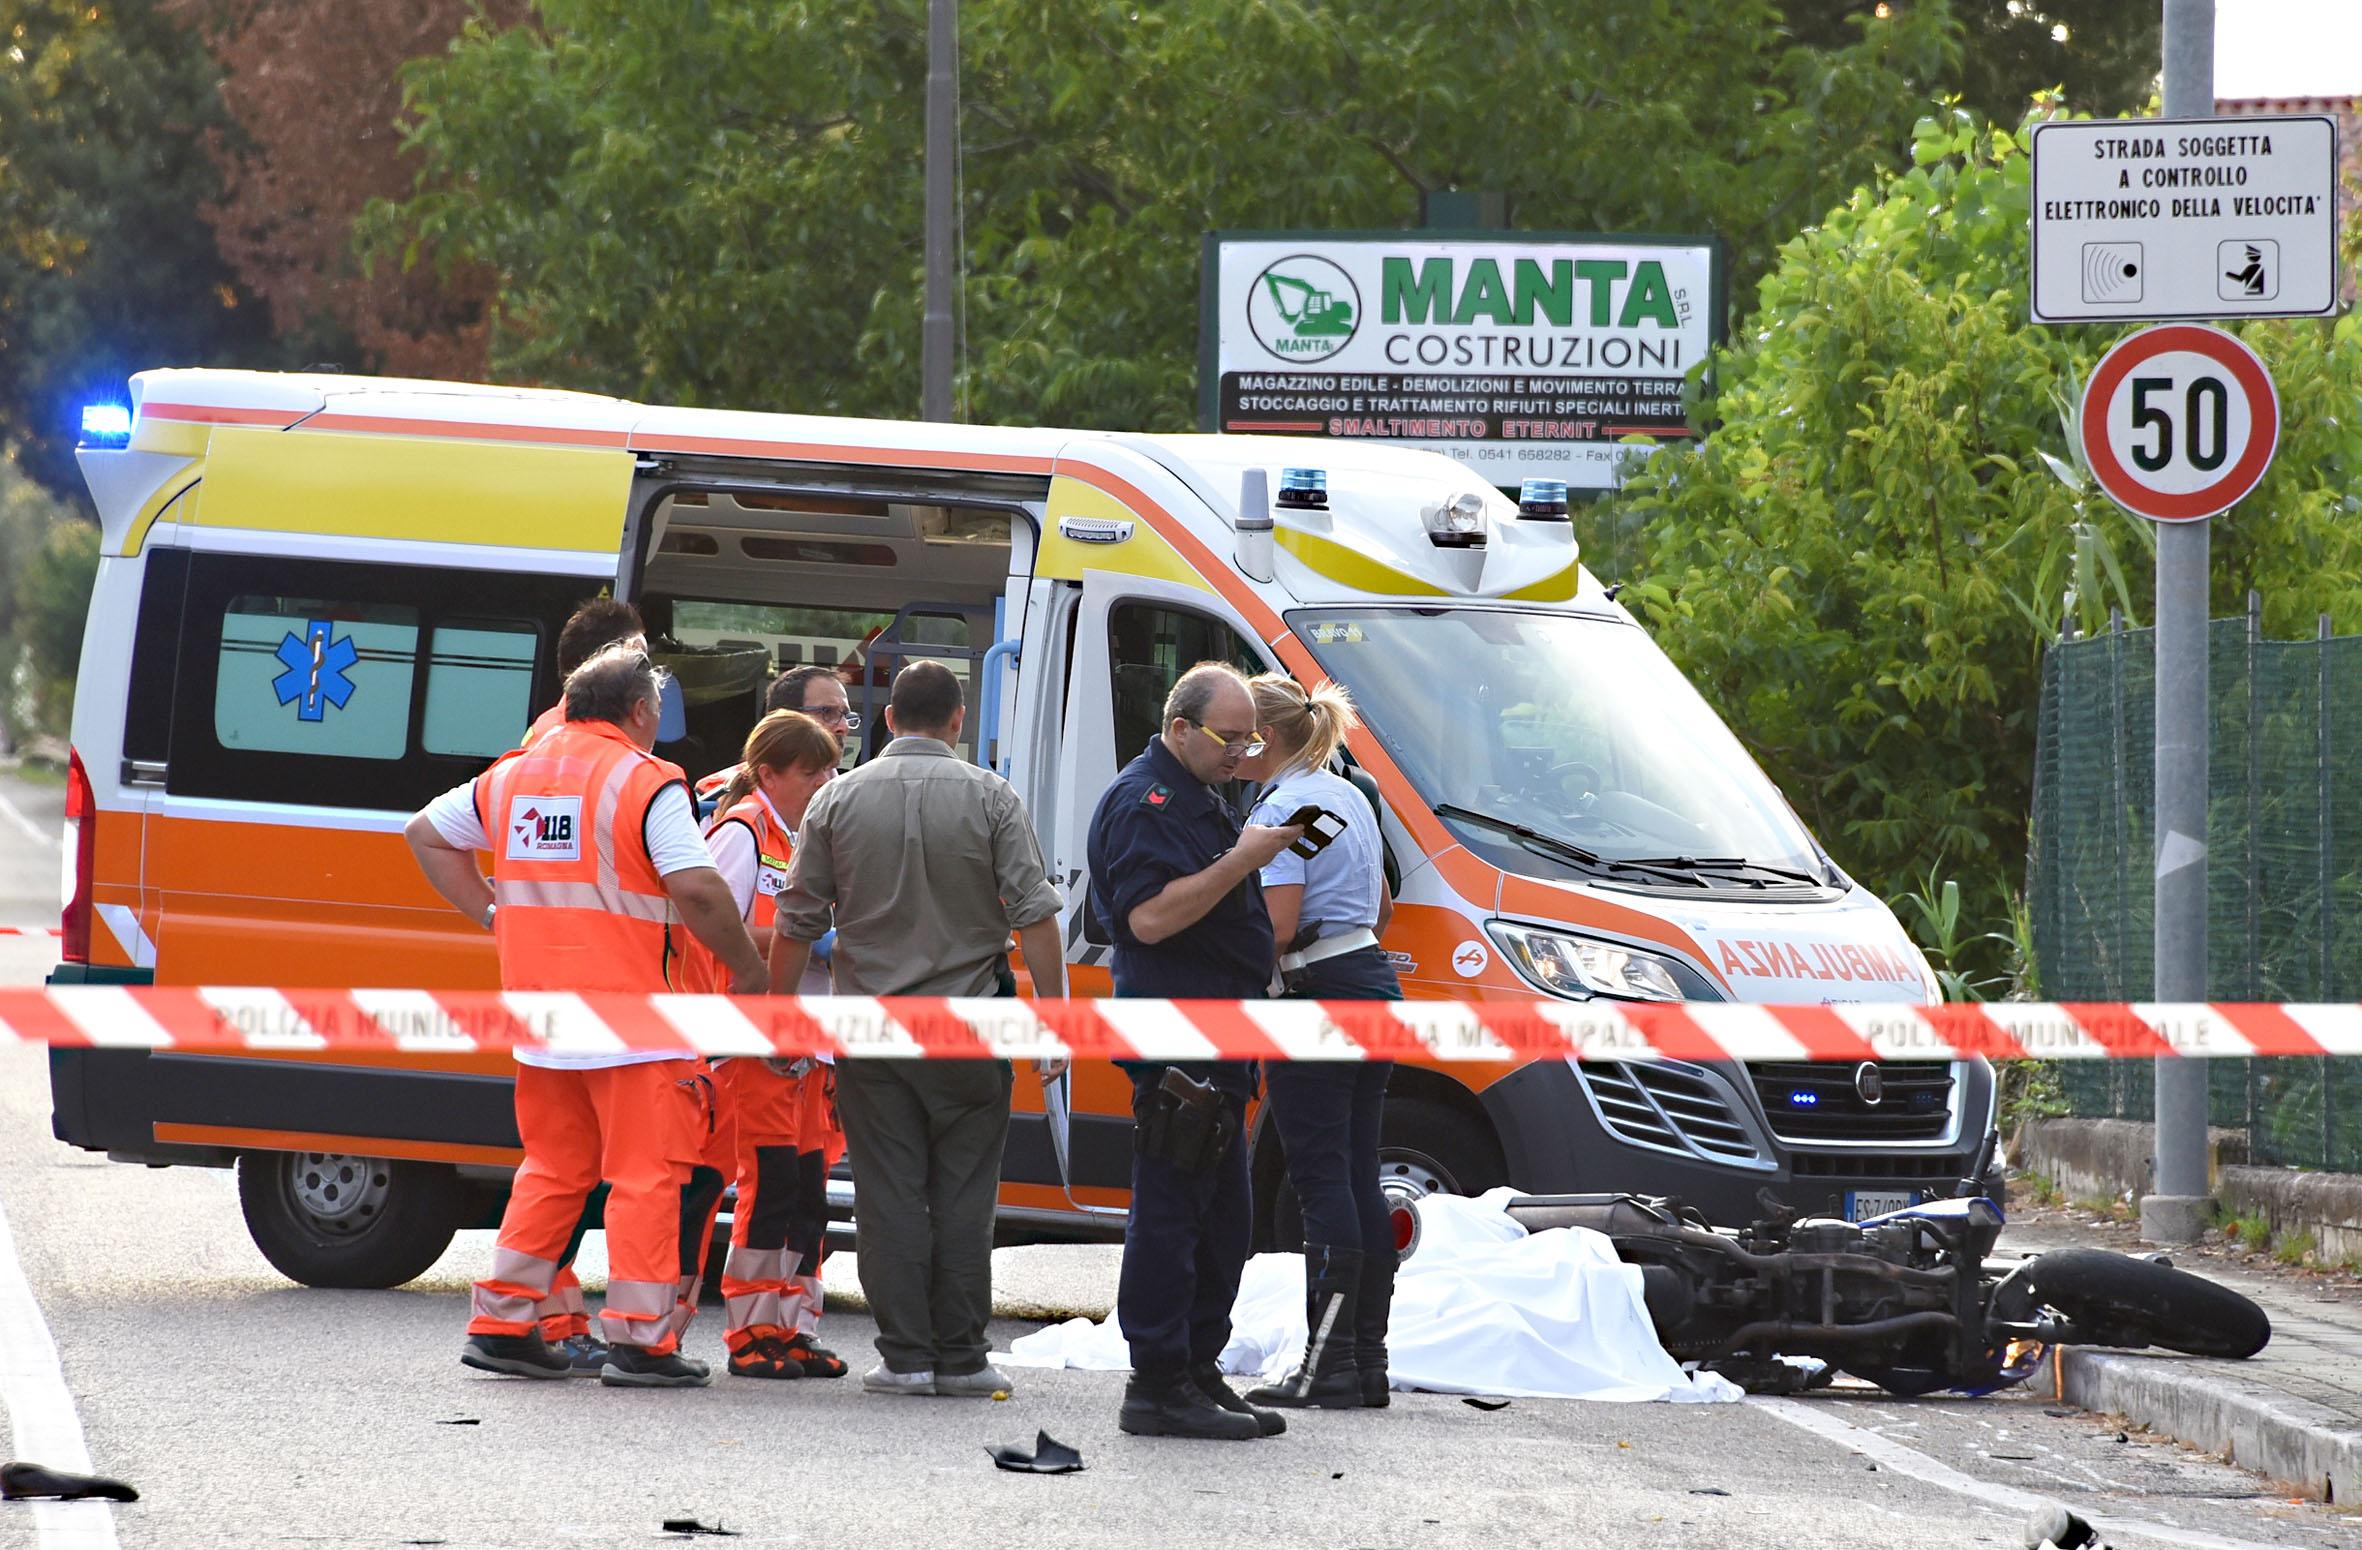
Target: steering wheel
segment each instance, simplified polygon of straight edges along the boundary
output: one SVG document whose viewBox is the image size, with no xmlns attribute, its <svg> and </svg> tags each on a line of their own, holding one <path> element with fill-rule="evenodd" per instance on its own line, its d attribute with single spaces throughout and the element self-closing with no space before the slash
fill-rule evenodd
<svg viewBox="0 0 2362 1550">
<path fill-rule="evenodd" d="M 1549 766 L 1545 778 L 1555 783 L 1562 792 L 1575 792 L 1569 798 L 1569 811 L 1586 812 L 1598 795 L 1603 781 L 1599 770 L 1588 762 L 1573 760 Z"/>
</svg>

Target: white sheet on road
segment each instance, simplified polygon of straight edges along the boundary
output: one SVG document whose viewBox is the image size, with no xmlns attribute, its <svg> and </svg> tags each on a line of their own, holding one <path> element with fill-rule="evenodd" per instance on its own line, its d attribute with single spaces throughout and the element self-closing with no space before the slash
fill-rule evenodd
<svg viewBox="0 0 2362 1550">
<path fill-rule="evenodd" d="M 1642 1298 L 1640 1272 L 1620 1261 L 1606 1236 L 1583 1229 L 1556 1229 L 1529 1235 L 1503 1212 L 1514 1191 L 1502 1188 L 1478 1199 L 1434 1195 L 1420 1200 L 1421 1242 L 1398 1276 L 1389 1330 L 1389 1371 L 1394 1388 L 1452 1393 L 1624 1401 L 1738 1401 L 1740 1389 L 1717 1376 L 1686 1374 L 1658 1344 Z M 1285 1371 L 1300 1355 L 1306 1338 L 1303 1261 L 1299 1255 L 1263 1254 L 1249 1261 L 1233 1314 L 1233 1335 L 1221 1358 L 1225 1372 L 1253 1376 Z M 1114 1316 L 1096 1323 L 1079 1317 L 1019 1338 L 996 1359 L 1016 1366 L 1127 1370 L 1130 1356 Z"/>
</svg>

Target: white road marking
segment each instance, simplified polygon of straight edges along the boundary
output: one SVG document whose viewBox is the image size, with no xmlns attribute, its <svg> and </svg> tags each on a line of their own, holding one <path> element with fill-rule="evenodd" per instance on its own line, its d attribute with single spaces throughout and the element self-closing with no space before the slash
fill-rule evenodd
<svg viewBox="0 0 2362 1550">
<path fill-rule="evenodd" d="M 19 809 L 9 802 L 5 795 L 0 795 L 0 820 L 5 820 L 25 834 L 35 843 L 46 849 L 56 849 L 61 842 L 63 832 L 53 833 L 45 830 L 30 819 Z"/>
<path fill-rule="evenodd" d="M 1781 1398 L 1753 1397 L 1750 1404 L 1797 1427 L 1854 1450 L 1909 1477 L 2022 1515 L 2051 1498 L 2007 1485 L 1977 1479 L 1895 1439 L 1844 1420 L 1824 1406 Z M 2081 1512 L 2082 1516 L 2104 1535 L 2139 1535 L 2199 1550 L 2276 1550 L 2261 1542 L 2226 1538 L 2152 1521 Z"/>
<path fill-rule="evenodd" d="M 55 1344 L 18 1259 L 4 1208 L 0 1208 L 0 1405 L 4 1405 L 13 1431 L 13 1457 L 76 1473 L 91 1473 L 92 1465 L 73 1398 L 64 1381 Z M 35 1542 L 43 1550 L 115 1550 L 118 1545 L 111 1502 L 33 1502 Z"/>
</svg>

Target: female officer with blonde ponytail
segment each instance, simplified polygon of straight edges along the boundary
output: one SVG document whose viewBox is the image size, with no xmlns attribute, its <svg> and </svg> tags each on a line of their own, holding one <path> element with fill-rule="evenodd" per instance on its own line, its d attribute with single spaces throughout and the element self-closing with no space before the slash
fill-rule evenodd
<svg viewBox="0 0 2362 1550">
<path fill-rule="evenodd" d="M 1266 1089 L 1304 1221 L 1309 1337 L 1303 1360 L 1287 1377 L 1249 1392 L 1249 1403 L 1346 1409 L 1387 1404 L 1385 1340 L 1396 1260 L 1387 1203 L 1379 1185 L 1378 1137 L 1391 1061 L 1270 1063 L 1265 1066 Z M 1376 815 L 1359 789 L 1326 766 L 1359 720 L 1344 688 L 1329 683 L 1308 691 L 1283 674 L 1266 674 L 1250 681 L 1266 749 L 1240 764 L 1240 777 L 1268 782 L 1249 823 L 1278 825 L 1307 805 L 1344 821 L 1342 832 L 1310 858 L 1285 850 L 1260 873 L 1289 998 L 1402 999 L 1397 977 L 1378 943 L 1392 912 Z"/>
</svg>

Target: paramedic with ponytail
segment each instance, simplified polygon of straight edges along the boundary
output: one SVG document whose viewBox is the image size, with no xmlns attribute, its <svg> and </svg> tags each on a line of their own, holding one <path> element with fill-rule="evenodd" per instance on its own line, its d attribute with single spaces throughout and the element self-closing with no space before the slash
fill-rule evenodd
<svg viewBox="0 0 2362 1550">
<path fill-rule="evenodd" d="M 494 933 L 504 989 L 652 993 L 673 989 L 668 973 L 684 927 L 726 963 L 733 989 L 751 995 L 768 987 L 765 967 L 695 825 L 683 772 L 653 755 L 664 677 L 640 648 L 619 644 L 593 656 L 565 680 L 565 724 L 413 816 L 404 835 L 428 880 L 453 906 Z M 702 1060 L 661 1053 L 565 1054 L 519 1049 L 515 1104 L 524 1155 L 502 1220 L 491 1275 L 476 1283 L 464 1365 L 536 1379 L 569 1377 L 571 1363 L 546 1343 L 537 1321 L 586 1198 L 604 1178 L 611 1191 L 605 1214 L 611 1272 L 602 1319 L 610 1345 L 600 1376 L 608 1386 L 703 1387 L 711 1373 L 676 1353 L 679 1240 L 691 1177 L 713 1128 L 712 1084 Z M 490 881 L 477 869 L 476 850 L 492 854 Z"/>
<path fill-rule="evenodd" d="M 1378 1148 L 1384 1097 L 1393 1062 L 1271 1062 L 1265 1065 L 1266 1092 L 1303 1216 L 1309 1342 L 1295 1371 L 1246 1395 L 1249 1404 L 1329 1408 L 1387 1405 L 1385 1338 L 1397 1263 L 1389 1212 L 1380 1184 Z M 1335 836 L 1308 858 L 1295 847 L 1280 852 L 1259 874 L 1277 943 L 1284 996 L 1293 999 L 1403 999 L 1395 972 L 1378 943 L 1393 912 L 1384 874 L 1384 849 L 1373 807 L 1358 789 L 1327 766 L 1359 719 L 1344 687 L 1329 682 L 1307 691 L 1285 674 L 1264 674 L 1250 681 L 1266 750 L 1241 762 L 1240 777 L 1267 782 L 1249 823 L 1279 826 L 1308 806 L 1330 814 L 1306 832 Z"/>
<path fill-rule="evenodd" d="M 724 1118 L 721 1162 L 737 1182 L 731 1241 L 722 1276 L 730 1372 L 735 1376 L 774 1379 L 844 1376 L 845 1362 L 812 1342 L 822 1307 L 820 1268 L 826 1224 L 826 1177 L 846 1149 L 834 1102 L 835 1072 L 825 1057 L 774 1059 L 738 1057 L 718 1064 Z M 779 895 L 786 883 L 795 836 L 812 799 L 836 771 L 841 744 L 814 716 L 782 708 L 764 715 L 747 738 L 741 763 L 722 792 L 705 840 L 761 954 L 769 956 Z M 719 962 L 701 952 L 691 988 L 730 989 Z M 799 988 L 806 994 L 829 994 L 829 970 L 815 963 Z M 683 1309 L 694 1309 L 696 1292 L 693 1266 Z"/>
</svg>

